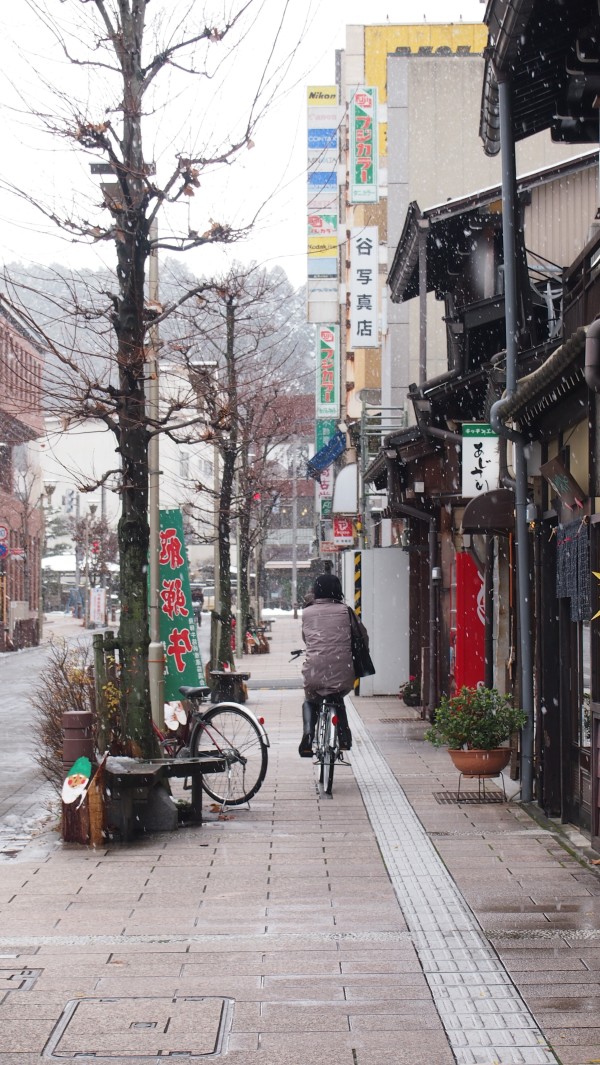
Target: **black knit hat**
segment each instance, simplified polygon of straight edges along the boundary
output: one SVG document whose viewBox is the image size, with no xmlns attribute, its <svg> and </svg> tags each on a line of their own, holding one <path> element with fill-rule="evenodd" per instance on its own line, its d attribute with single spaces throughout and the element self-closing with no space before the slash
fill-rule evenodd
<svg viewBox="0 0 600 1065">
<path fill-rule="evenodd" d="M 316 599 L 331 599 L 337 601 L 342 601 L 343 597 L 342 587 L 339 578 L 329 573 L 325 573 L 318 576 L 315 580 L 313 588 L 314 594 Z"/>
</svg>

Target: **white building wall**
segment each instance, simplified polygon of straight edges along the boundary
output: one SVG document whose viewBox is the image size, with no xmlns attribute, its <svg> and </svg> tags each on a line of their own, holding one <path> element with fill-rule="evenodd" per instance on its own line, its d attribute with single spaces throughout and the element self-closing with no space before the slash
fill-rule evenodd
<svg viewBox="0 0 600 1065">
<path fill-rule="evenodd" d="M 99 505 L 96 514 L 100 516 L 102 492 L 99 486 L 90 492 L 84 490 L 99 482 L 108 472 L 112 471 L 104 492 L 105 519 L 116 529 L 120 513 L 120 499 L 118 491 L 120 465 L 115 436 L 102 422 L 93 419 L 64 427 L 60 419 L 48 416 L 45 420 L 46 432 L 39 445 L 40 462 L 43 482 L 56 484 L 51 503 L 53 512 L 61 512 L 75 517 L 77 494 L 81 518 L 87 515 L 90 499 Z M 211 493 L 214 472 L 212 448 L 207 444 L 179 444 L 163 434 L 160 438 L 160 507 L 166 509 L 192 504 L 194 516 L 202 509 L 202 533 L 210 540 L 213 532 L 213 501 Z M 213 549 L 210 543 L 206 545 L 188 545 L 191 569 L 212 558 Z M 203 498 L 197 487 L 201 482 L 207 489 Z"/>
<path fill-rule="evenodd" d="M 367 696 L 376 695 L 397 694 L 401 684 L 409 678 L 409 555 L 396 548 L 361 550 L 361 603 L 362 619 L 369 635 L 370 652 L 376 671 L 375 676 L 361 679 L 360 694 Z M 354 605 L 355 551 L 343 552 L 343 587 L 346 604 Z"/>
</svg>

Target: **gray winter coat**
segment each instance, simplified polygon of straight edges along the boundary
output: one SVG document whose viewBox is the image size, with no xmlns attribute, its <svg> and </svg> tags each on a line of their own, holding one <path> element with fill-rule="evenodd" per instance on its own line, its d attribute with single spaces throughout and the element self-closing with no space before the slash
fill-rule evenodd
<svg viewBox="0 0 600 1065">
<path fill-rule="evenodd" d="M 306 656 L 302 667 L 306 697 L 338 693 L 344 695 L 352 690 L 355 679 L 351 650 L 350 617 L 346 604 L 329 599 L 317 599 L 303 610 L 302 633 L 306 648 Z M 368 635 L 361 623 L 361 629 L 368 646 Z"/>
</svg>

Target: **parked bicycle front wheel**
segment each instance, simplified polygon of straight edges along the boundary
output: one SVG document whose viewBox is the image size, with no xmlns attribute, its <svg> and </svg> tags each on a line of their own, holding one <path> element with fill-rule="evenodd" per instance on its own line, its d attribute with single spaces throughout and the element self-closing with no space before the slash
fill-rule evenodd
<svg viewBox="0 0 600 1065">
<path fill-rule="evenodd" d="M 268 759 L 268 749 L 257 725 L 241 708 L 233 704 L 221 704 L 207 711 L 196 728 L 192 740 L 192 756 L 196 757 L 204 753 L 217 751 L 225 755 L 229 762 L 225 772 L 205 773 L 202 777 L 203 790 L 219 804 L 238 805 L 250 800 L 260 788 L 266 774 Z"/>
</svg>

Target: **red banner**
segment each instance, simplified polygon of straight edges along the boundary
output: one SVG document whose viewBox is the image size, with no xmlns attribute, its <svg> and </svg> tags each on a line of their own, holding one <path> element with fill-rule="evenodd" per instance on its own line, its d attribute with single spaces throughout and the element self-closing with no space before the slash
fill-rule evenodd
<svg viewBox="0 0 600 1065">
<path fill-rule="evenodd" d="M 457 691 L 463 686 L 474 687 L 484 682 L 485 662 L 484 637 L 485 631 L 485 610 L 483 577 L 479 572 L 471 556 L 464 551 L 456 555 L 456 626 L 454 634 L 454 677 Z"/>
</svg>

